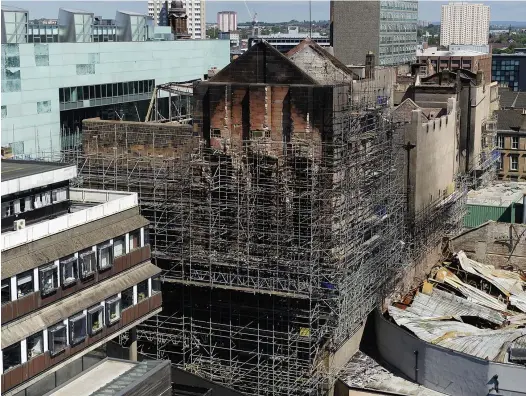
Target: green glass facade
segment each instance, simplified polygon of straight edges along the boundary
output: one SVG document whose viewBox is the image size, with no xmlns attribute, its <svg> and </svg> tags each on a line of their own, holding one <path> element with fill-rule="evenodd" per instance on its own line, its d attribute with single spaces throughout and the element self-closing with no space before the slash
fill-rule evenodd
<svg viewBox="0 0 526 396">
<path fill-rule="evenodd" d="M 418 18 L 418 1 L 408 0 L 410 1 L 386 1 L 384 0 L 380 2 L 380 30 L 379 65 L 393 65 L 416 61 L 417 28 Z"/>
</svg>

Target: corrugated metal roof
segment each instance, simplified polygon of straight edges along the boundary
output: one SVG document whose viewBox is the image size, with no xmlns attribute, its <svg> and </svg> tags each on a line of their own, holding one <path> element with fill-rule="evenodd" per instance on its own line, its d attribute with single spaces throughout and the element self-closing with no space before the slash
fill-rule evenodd
<svg viewBox="0 0 526 396">
<path fill-rule="evenodd" d="M 16 248 L 2 252 L 2 261 L 1 276 L 2 280 L 23 272 L 40 266 L 111 239 L 149 224 L 148 220 L 138 214 L 138 209 L 131 209 L 96 221 L 94 221 L 83 225 Z"/>
<path fill-rule="evenodd" d="M 410 307 L 407 308 L 406 311 L 425 317 L 446 316 L 456 317 L 469 316 L 478 317 L 489 321 L 496 324 L 501 325 L 505 322 L 506 318 L 503 313 L 467 300 L 444 291 L 434 288 L 431 295 L 421 293 L 417 293 Z"/>
<path fill-rule="evenodd" d="M 474 326 L 464 323 L 448 319 L 447 317 L 422 317 L 406 310 L 402 310 L 393 306 L 389 306 L 389 313 L 398 325 L 405 327 L 411 331 L 422 340 L 447 348 L 481 358 L 499 362 L 504 362 L 506 352 L 510 343 L 522 336 L 526 335 L 526 329 L 506 328 L 498 330 L 484 329 L 480 329 Z"/>
<path fill-rule="evenodd" d="M 161 272 L 161 269 L 150 262 L 146 262 L 118 275 L 79 292 L 54 304 L 44 308 L 20 319 L 1 327 L 1 347 L 2 349 L 19 341 L 33 334 L 57 323 L 103 300 L 143 281 Z"/>
</svg>

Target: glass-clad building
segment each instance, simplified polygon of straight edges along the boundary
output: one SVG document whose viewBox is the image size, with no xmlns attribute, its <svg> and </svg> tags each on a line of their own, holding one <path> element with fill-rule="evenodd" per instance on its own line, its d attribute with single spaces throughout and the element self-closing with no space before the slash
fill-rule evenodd
<svg viewBox="0 0 526 396">
<path fill-rule="evenodd" d="M 50 158 L 50 153 L 60 154 L 60 150 L 75 144 L 74 139 L 81 132 L 83 119 L 97 117 L 116 120 L 144 121 L 155 86 L 170 82 L 188 81 L 202 78 L 212 66 L 220 69 L 229 63 L 229 42 L 221 40 L 173 40 L 171 34 L 165 34 L 166 28 L 160 34 L 152 27 L 150 16 L 118 11 L 115 20 L 99 20 L 91 13 L 80 10 L 60 9 L 58 19 L 51 24 L 29 24 L 28 12 L 21 9 L 2 6 L 2 44 L 1 52 L 2 72 L 1 125 L 2 147 L 10 147 L 15 158 Z M 158 103 L 158 110 L 161 114 L 168 113 L 167 93 Z"/>
<path fill-rule="evenodd" d="M 523 92 L 526 91 L 526 53 L 520 53 L 516 54 L 492 54 L 492 80 L 497 81 L 500 86 L 508 87 L 514 91 L 519 91 Z"/>
</svg>

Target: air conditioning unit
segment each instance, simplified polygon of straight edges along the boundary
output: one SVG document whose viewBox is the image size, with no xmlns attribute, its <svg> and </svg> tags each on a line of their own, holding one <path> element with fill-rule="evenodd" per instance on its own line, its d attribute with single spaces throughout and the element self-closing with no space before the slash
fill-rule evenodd
<svg viewBox="0 0 526 396">
<path fill-rule="evenodd" d="M 25 219 L 22 219 L 14 221 L 14 231 L 16 231 L 25 228 Z"/>
</svg>

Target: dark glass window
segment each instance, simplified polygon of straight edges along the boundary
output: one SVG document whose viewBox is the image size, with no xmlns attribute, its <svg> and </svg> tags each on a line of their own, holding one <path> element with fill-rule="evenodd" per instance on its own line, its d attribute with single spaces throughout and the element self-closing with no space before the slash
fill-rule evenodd
<svg viewBox="0 0 526 396">
<path fill-rule="evenodd" d="M 65 88 L 64 91 L 64 101 L 66 102 L 70 102 L 70 88 Z"/>
<path fill-rule="evenodd" d="M 89 88 L 90 94 L 90 99 L 95 99 L 96 95 L 95 97 L 95 88 L 94 86 L 90 86 Z"/>
<path fill-rule="evenodd" d="M 131 306 L 133 306 L 133 287 L 131 287 L 121 292 L 122 309 L 124 310 L 125 309 Z"/>
<path fill-rule="evenodd" d="M 101 97 L 101 86 L 99 85 L 95 85 L 95 98 L 100 99 Z"/>
<path fill-rule="evenodd" d="M 65 100 L 64 88 L 59 88 L 59 99 L 62 104 L 63 102 L 64 104 Z"/>
<path fill-rule="evenodd" d="M 148 288 L 148 280 L 144 280 L 146 281 L 141 282 L 137 285 L 137 289 L 138 301 L 139 302 L 149 297 Z"/>
<path fill-rule="evenodd" d="M 21 364 L 21 343 L 19 342 L 12 345 L 2 350 L 3 358 L 3 370 L 4 372 Z"/>
<path fill-rule="evenodd" d="M 43 343 L 44 339 L 43 336 L 43 332 L 39 332 L 27 338 L 27 360 L 29 360 L 43 353 L 44 351 L 44 347 Z"/>
<path fill-rule="evenodd" d="M 83 95 L 84 91 L 83 87 L 77 87 L 77 92 L 78 98 L 76 98 L 80 101 L 84 100 L 84 99 Z"/>
<path fill-rule="evenodd" d="M 11 301 L 11 282 L 10 278 L 8 278 L 1 281 L 1 303 L 3 304 Z"/>
<path fill-rule="evenodd" d="M 84 86 L 83 89 L 83 94 L 84 100 L 86 100 L 90 99 L 90 93 L 89 86 Z"/>
<path fill-rule="evenodd" d="M 117 85 L 118 89 L 118 96 L 122 96 L 123 94 L 123 85 L 122 83 L 118 83 Z"/>
<path fill-rule="evenodd" d="M 152 278 L 152 294 L 157 293 L 161 291 L 161 281 L 159 276 L 155 276 L 157 277 Z"/>
<path fill-rule="evenodd" d="M 121 84 L 123 87 L 123 93 L 124 95 L 128 95 L 129 93 L 128 87 L 128 83 L 126 82 L 125 82 Z"/>
<path fill-rule="evenodd" d="M 18 298 L 22 297 L 33 292 L 34 290 L 33 274 L 33 270 L 31 270 L 17 275 L 17 294 Z"/>
<path fill-rule="evenodd" d="M 119 95 L 118 93 L 118 89 L 117 84 L 112 84 L 112 96 L 114 97 Z"/>
</svg>

